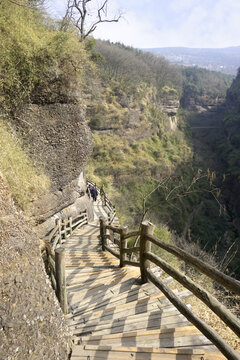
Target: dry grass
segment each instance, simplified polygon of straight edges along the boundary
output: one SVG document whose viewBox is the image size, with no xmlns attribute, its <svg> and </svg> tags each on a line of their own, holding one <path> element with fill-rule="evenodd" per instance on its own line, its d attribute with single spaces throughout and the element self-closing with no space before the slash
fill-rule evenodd
<svg viewBox="0 0 240 360">
<path fill-rule="evenodd" d="M 35 166 L 30 158 L 24 151 L 21 142 L 14 133 L 9 126 L 0 121 L 0 169 L 9 186 L 13 198 L 17 205 L 21 207 L 23 210 L 27 210 L 31 201 L 38 197 L 38 195 L 47 189 L 50 184 L 50 180 L 49 179 L 40 168 Z"/>
<path fill-rule="evenodd" d="M 190 304 L 193 312 L 201 319 L 215 330 L 232 348 L 239 352 L 240 352 L 240 340 L 238 336 L 230 329 L 227 326 L 221 319 L 200 300 L 193 295 L 183 299 L 184 304 Z M 203 275 L 198 275 L 193 279 L 195 283 L 200 285 L 204 288 L 214 296 L 219 299 L 225 299 L 225 297 L 222 293 L 218 292 L 214 289 L 213 283 Z M 186 290 L 181 284 L 174 280 L 173 282 L 167 285 L 172 289 L 176 289 L 179 291 Z M 232 309 L 228 309 L 237 316 L 236 312 L 240 313 L 240 312 L 236 311 L 237 309 L 237 305 L 232 307 Z"/>
<path fill-rule="evenodd" d="M 184 300 L 186 302 L 191 305 L 193 312 L 197 315 L 215 330 L 232 348 L 239 352 L 240 352 L 240 340 L 238 336 L 230 329 L 228 328 L 224 322 L 203 303 L 197 298 L 193 296 Z"/>
</svg>

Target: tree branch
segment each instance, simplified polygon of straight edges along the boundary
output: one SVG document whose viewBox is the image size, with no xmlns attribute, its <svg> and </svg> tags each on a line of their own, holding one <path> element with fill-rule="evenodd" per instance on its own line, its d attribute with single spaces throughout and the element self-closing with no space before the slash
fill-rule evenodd
<svg viewBox="0 0 240 360">
<path fill-rule="evenodd" d="M 72 22 L 74 26 L 78 29 L 80 36 L 80 40 L 82 41 L 88 37 L 92 33 L 96 30 L 97 26 L 101 23 L 107 23 L 118 22 L 122 16 L 121 12 L 118 16 L 116 16 L 112 19 L 103 18 L 103 13 L 106 18 L 107 16 L 107 8 L 108 0 L 104 0 L 102 4 L 96 11 L 96 20 L 89 26 L 87 30 L 85 30 L 86 26 L 86 17 L 89 13 L 89 8 L 88 10 L 87 4 L 94 0 L 68 0 L 67 9 L 64 19 L 65 20 L 69 18 Z"/>
</svg>

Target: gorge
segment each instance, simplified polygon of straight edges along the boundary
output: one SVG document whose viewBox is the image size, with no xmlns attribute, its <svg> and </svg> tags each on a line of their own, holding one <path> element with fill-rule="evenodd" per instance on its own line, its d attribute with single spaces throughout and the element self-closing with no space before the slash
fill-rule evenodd
<svg viewBox="0 0 240 360">
<path fill-rule="evenodd" d="M 93 218 L 92 203 L 86 193 L 86 177 L 104 187 L 116 205 L 121 223 L 137 229 L 144 216 L 156 224 L 156 234 L 166 241 L 186 248 L 228 274 L 239 279 L 239 203 L 236 195 L 239 190 L 239 119 L 240 73 L 235 79 L 231 76 L 196 68 L 181 68 L 170 64 L 166 59 L 119 44 L 89 39 L 81 43 L 74 32 L 61 30 L 59 25 L 37 8 L 23 7 L 4 0 L 0 2 L 1 55 L 0 110 L 0 223 L 0 276 L 1 280 L 0 345 L 0 358 L 67 359 L 70 347 L 70 337 L 62 314 L 45 272 L 43 259 L 45 249 L 44 240 L 58 219 L 63 219 L 87 209 L 89 219 Z"/>
</svg>

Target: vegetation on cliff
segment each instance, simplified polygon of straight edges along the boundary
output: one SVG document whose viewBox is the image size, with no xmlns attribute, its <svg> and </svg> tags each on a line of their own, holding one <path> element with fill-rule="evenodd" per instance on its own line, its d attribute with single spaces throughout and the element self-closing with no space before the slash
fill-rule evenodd
<svg viewBox="0 0 240 360">
<path fill-rule="evenodd" d="M 1 172 L 7 181 L 11 190 L 11 193 L 15 201 L 23 210 L 27 210 L 29 203 L 35 198 L 45 191 L 50 184 L 49 178 L 45 175 L 43 170 L 37 165 L 34 166 L 31 160 L 23 150 L 23 147 L 19 140 L 9 126 L 4 125 L 2 121 L 0 121 L 0 140 L 1 138 L 0 147 L 0 166 Z"/>
<path fill-rule="evenodd" d="M 186 233 L 186 225 L 194 209 L 200 205 L 203 195 L 205 199 L 199 231 L 193 230 L 193 241 L 204 234 L 204 223 L 210 212 L 218 219 L 219 213 L 218 204 L 212 201 L 210 187 L 207 181 L 197 184 L 197 189 L 187 196 L 179 196 L 174 204 L 166 200 L 166 189 L 156 187 L 163 179 L 168 178 L 171 183 L 169 191 L 183 182 L 186 188 L 191 184 L 198 171 L 199 165 L 203 166 L 203 172 L 208 170 L 203 163 L 194 164 L 191 136 L 187 125 L 185 112 L 179 108 L 179 101 L 187 103 L 186 86 L 194 85 L 196 90 L 192 96 L 192 101 L 196 101 L 196 96 L 202 96 L 202 106 L 208 106 L 210 100 L 214 101 L 219 96 L 223 98 L 230 80 L 229 76 L 195 68 L 183 69 L 175 67 L 162 58 L 157 58 L 152 55 L 118 44 L 99 41 L 95 49 L 103 58 L 98 55 L 98 60 L 102 81 L 98 97 L 92 98 L 88 109 L 89 125 L 94 131 L 93 135 L 95 143 L 93 156 L 88 166 L 89 175 L 99 183 L 104 183 L 113 194 L 123 219 L 132 225 L 138 224 L 143 212 L 143 199 L 147 196 L 146 206 L 157 204 L 148 214 L 156 224 L 165 223 L 180 234 Z M 201 242 L 204 247 L 212 237 L 213 245 L 220 235 L 213 226 Z M 172 121 L 178 121 L 178 127 L 172 127 Z M 156 191 L 152 192 L 155 187 Z"/>
<path fill-rule="evenodd" d="M 217 188 L 214 184 L 214 173 L 207 169 L 203 161 L 196 161 L 193 150 L 191 134 L 185 120 L 190 114 L 178 107 L 180 103 L 186 108 L 194 102 L 203 108 L 216 103 L 216 98 L 223 98 L 230 81 L 229 77 L 199 69 L 180 69 L 163 59 L 122 45 L 99 41 L 95 45 L 93 39 L 80 43 L 74 29 L 64 31 L 40 9 L 29 5 L 29 1 L 21 0 L 21 7 L 8 0 L 1 0 L 0 5 L 0 54 L 1 58 L 0 107 L 1 119 L 0 124 L 1 150 L 0 170 L 7 181 L 16 204 L 25 210 L 50 184 L 50 169 L 59 173 L 52 176 L 58 195 L 62 196 L 65 184 L 76 181 L 80 166 L 75 165 L 83 161 L 83 148 L 91 153 L 91 145 L 87 146 L 82 139 L 89 139 L 86 127 L 79 130 L 83 116 L 76 116 L 75 103 L 79 104 L 82 112 L 86 110 L 89 124 L 93 132 L 94 144 L 93 156 L 88 165 L 88 176 L 99 185 L 103 184 L 114 198 L 123 222 L 135 228 L 145 214 L 159 227 L 156 232 L 166 242 L 176 241 L 182 246 L 188 246 L 190 242 L 195 244 L 192 251 L 203 256 L 200 248 L 213 252 L 214 248 L 225 241 L 224 233 L 227 216 L 219 217 L 219 204 L 212 195 Z M 239 137 L 237 133 L 239 129 L 239 74 L 228 93 L 229 110 L 225 119 L 226 138 L 218 146 L 226 164 L 228 184 L 233 184 L 239 190 Z M 2 190 L 9 202 L 9 209 L 3 211 L 3 217 L 18 214 L 11 204 L 5 185 L 1 180 Z M 63 205 L 54 192 L 53 198 L 47 197 L 49 215 L 54 213 L 54 205 L 58 201 L 58 210 Z M 21 274 L 21 260 L 31 265 L 26 253 L 17 265 L 11 252 L 11 261 Z M 30 240 L 24 246 L 28 247 L 32 240 L 24 236 L 31 232 L 26 224 L 25 231 L 21 232 L 20 241 Z M 19 235 L 14 233 L 9 235 L 9 241 L 1 251 L 7 251 L 6 247 L 11 245 Z M 29 276 L 24 284 L 27 295 L 31 273 L 26 265 L 26 272 Z M 39 260 L 38 244 L 35 238 L 34 253 Z M 12 291 L 15 281 L 12 277 L 10 290 L 6 281 L 6 291 Z M 36 268 L 44 279 L 42 263 Z M 189 241 L 180 243 L 179 235 Z M 16 230 L 21 229 L 21 216 Z M 174 237 L 168 232 L 169 228 L 174 232 Z M 67 192 L 63 195 L 71 202 Z M 13 225 L 9 217 L 7 226 Z M 228 247 L 221 263 L 228 254 Z M 45 149 L 44 157 L 39 149 Z M 238 264 L 234 264 L 234 270 L 238 270 Z M 48 328 L 48 319 L 43 323 Z M 46 112 L 45 105 L 51 107 Z M 52 334 L 56 333 L 52 324 Z M 63 164 L 62 158 L 69 164 Z M 79 137 L 74 137 L 77 130 Z M 20 313 L 17 321 L 21 321 Z M 203 169 L 199 171 L 199 164 Z M 38 159 L 37 165 L 34 157 Z"/>
<path fill-rule="evenodd" d="M 41 149 L 48 143 L 47 134 L 43 140 L 43 146 L 35 150 L 30 142 L 31 137 L 36 131 L 32 119 L 40 114 L 37 109 L 33 110 L 23 118 L 22 114 L 27 105 L 32 104 L 44 105 L 58 103 L 76 103 L 79 98 L 83 98 L 82 94 L 87 86 L 90 74 L 94 72 L 94 66 L 84 44 L 79 42 L 77 35 L 73 32 L 60 31 L 57 24 L 45 14 L 41 7 L 36 6 L 35 2 L 21 0 L 14 2 L 3 0 L 0 4 L 0 55 L 1 59 L 0 66 L 1 79 L 0 84 L 0 108 L 1 120 L 0 124 L 1 142 L 1 153 L 0 168 L 4 176 L 8 181 L 15 202 L 23 209 L 28 208 L 30 203 L 50 185 L 51 173 L 47 169 Z M 39 128 L 37 136 L 39 142 L 42 136 Z M 45 111 L 45 121 L 48 115 Z"/>
<path fill-rule="evenodd" d="M 230 81 L 228 76 L 195 68 L 180 68 L 170 64 L 167 60 L 123 45 L 100 41 L 95 44 L 93 38 L 80 43 L 76 32 L 70 25 L 61 27 L 46 16 L 42 10 L 22 0 L 22 7 L 5 0 L 0 3 L 1 55 L 1 65 L 0 106 L 5 122 L 11 123 L 15 129 L 23 120 L 27 125 L 29 112 L 23 117 L 19 116 L 27 103 L 41 105 L 59 103 L 74 103 L 80 100 L 82 109 L 86 106 L 89 123 L 92 130 L 95 144 L 93 156 L 88 166 L 88 175 L 99 183 L 103 183 L 113 194 L 124 221 L 128 221 L 133 227 L 140 221 L 143 211 L 143 202 L 146 197 L 145 207 L 152 207 L 148 214 L 158 225 L 162 223 L 167 224 L 179 234 L 186 234 L 186 225 L 191 215 L 201 203 L 202 193 L 200 189 L 210 185 L 205 183 L 188 196 L 179 196 L 175 204 L 166 201 L 166 191 L 157 185 L 166 178 L 173 184 L 168 186 L 169 192 L 180 182 L 186 189 L 191 184 L 198 170 L 194 163 L 190 132 L 185 122 L 185 114 L 179 107 L 180 100 L 185 109 L 194 102 L 207 107 L 218 98 L 223 98 Z M 33 175 L 37 173 L 36 181 L 27 176 L 13 175 L 20 179 L 21 187 L 9 179 L 15 201 L 24 209 L 35 196 L 35 191 L 29 184 L 36 183 L 35 188 L 41 191 L 38 180 L 44 185 L 49 184 L 45 174 L 47 167 L 41 164 L 41 153 L 38 154 L 38 166 L 34 163 L 31 148 L 25 146 L 27 139 L 25 132 L 31 133 L 32 120 L 27 126 L 21 126 L 21 135 L 24 139 L 24 143 L 18 142 L 18 146 L 24 147 L 26 162 Z M 211 202 L 211 194 L 205 192 L 204 210 L 197 227 L 193 227 L 191 236 L 196 240 L 203 231 L 206 217 L 210 215 L 217 217 L 218 207 Z M 215 241 L 220 235 L 213 225 L 206 238 L 200 241 L 204 247 L 211 237 Z M 1 129 L 8 144 L 12 136 L 19 137 L 19 132 L 11 134 L 10 127 L 4 125 Z M 4 161 L 8 164 L 10 158 L 18 158 L 8 153 L 10 147 L 4 146 Z M 14 177 L 7 174 L 7 166 L 0 165 L 6 178 Z M 37 129 L 41 135 L 39 119 Z M 30 170 L 22 172 L 28 174 Z M 29 198 L 25 194 L 32 194 Z"/>
</svg>

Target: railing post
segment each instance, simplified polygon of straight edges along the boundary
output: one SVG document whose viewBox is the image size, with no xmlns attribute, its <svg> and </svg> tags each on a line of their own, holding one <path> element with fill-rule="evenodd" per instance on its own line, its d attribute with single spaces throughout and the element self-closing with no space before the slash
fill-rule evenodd
<svg viewBox="0 0 240 360">
<path fill-rule="evenodd" d="M 111 212 L 108 212 L 108 225 L 110 225 L 111 219 Z"/>
<path fill-rule="evenodd" d="M 63 224 L 63 230 L 62 239 L 64 239 L 65 240 L 67 236 L 67 229 L 66 231 L 67 223 L 67 219 L 64 219 L 63 222 L 62 226 Z"/>
<path fill-rule="evenodd" d="M 151 243 L 150 241 L 146 239 L 146 235 L 153 235 L 154 229 L 154 225 L 149 222 L 144 222 L 141 224 L 140 243 L 140 263 L 141 279 L 142 283 L 146 283 L 147 281 L 145 270 L 146 269 L 150 267 L 150 263 L 147 259 L 146 261 L 144 256 L 146 254 L 144 253 L 151 251 Z"/>
<path fill-rule="evenodd" d="M 71 236 L 73 231 L 72 228 L 72 217 L 69 217 L 69 222 L 70 232 L 70 236 Z"/>
<path fill-rule="evenodd" d="M 123 249 L 127 247 L 127 239 L 125 239 L 125 235 L 126 236 L 128 231 L 128 227 L 126 226 L 121 228 L 120 237 L 120 267 L 123 267 L 124 265 L 124 260 L 126 260 L 126 255 L 123 251 Z"/>
<path fill-rule="evenodd" d="M 99 218 L 100 222 L 100 237 L 102 246 L 102 250 L 105 251 L 106 233 L 106 219 L 103 217 L 101 217 Z"/>
<path fill-rule="evenodd" d="M 57 226 L 58 225 L 59 239 L 58 243 L 61 244 L 61 221 L 62 220 L 58 219 L 56 221 Z"/>
<path fill-rule="evenodd" d="M 63 249 L 57 249 L 55 252 L 55 260 L 56 280 L 56 291 L 57 297 L 60 303 L 61 308 L 64 314 L 67 314 L 68 310 L 67 299 L 66 289 L 65 270 L 65 250 Z"/>
</svg>

